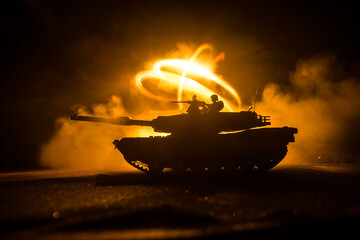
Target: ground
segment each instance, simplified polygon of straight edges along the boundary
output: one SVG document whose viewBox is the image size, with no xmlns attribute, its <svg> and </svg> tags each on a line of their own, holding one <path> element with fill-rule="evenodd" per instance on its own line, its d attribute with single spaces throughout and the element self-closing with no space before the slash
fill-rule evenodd
<svg viewBox="0 0 360 240">
<path fill-rule="evenodd" d="M 360 177 L 359 164 L 345 165 L 280 165 L 265 173 L 246 174 L 242 173 L 232 176 L 222 175 L 182 176 L 168 175 L 160 177 L 152 177 L 140 172 L 95 172 L 59 171 L 52 170 L 21 173 L 4 173 L 0 175 L 0 218 L 1 230 L 0 235 L 2 239 L 28 239 L 39 238 L 47 239 L 66 238 L 70 239 L 89 238 L 165 239 L 174 238 L 204 238 L 225 239 L 273 234 L 279 238 L 302 238 L 308 236 L 327 236 L 355 234 L 360 218 Z"/>
</svg>

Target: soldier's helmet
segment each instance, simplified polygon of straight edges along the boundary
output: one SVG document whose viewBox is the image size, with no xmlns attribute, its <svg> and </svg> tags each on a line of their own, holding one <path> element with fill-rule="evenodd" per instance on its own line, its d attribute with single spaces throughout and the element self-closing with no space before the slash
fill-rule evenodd
<svg viewBox="0 0 360 240">
<path fill-rule="evenodd" d="M 218 96 L 216 94 L 212 94 L 214 95 L 211 95 L 211 99 L 213 103 L 214 102 L 218 101 Z"/>
</svg>

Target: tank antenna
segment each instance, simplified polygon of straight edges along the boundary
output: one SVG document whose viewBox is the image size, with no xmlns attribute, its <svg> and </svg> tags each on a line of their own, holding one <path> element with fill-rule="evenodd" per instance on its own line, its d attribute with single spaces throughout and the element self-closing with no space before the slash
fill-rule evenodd
<svg viewBox="0 0 360 240">
<path fill-rule="evenodd" d="M 258 89 L 258 85 L 256 90 L 254 102 L 253 104 L 254 106 L 253 109 L 254 107 L 254 111 L 255 113 L 255 109 L 257 97 Z"/>
</svg>

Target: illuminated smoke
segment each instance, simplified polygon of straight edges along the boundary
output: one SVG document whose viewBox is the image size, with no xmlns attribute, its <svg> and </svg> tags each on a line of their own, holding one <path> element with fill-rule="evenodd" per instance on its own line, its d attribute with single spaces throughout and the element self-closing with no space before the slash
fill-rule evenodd
<svg viewBox="0 0 360 240">
<path fill-rule="evenodd" d="M 56 123 L 57 127 L 56 132 L 50 142 L 43 146 L 41 157 L 42 165 L 56 169 L 63 168 L 72 168 L 89 170 L 96 169 L 112 169 L 116 170 L 129 168 L 119 158 L 119 153 L 115 151 L 111 143 L 116 137 L 125 135 L 121 127 L 97 123 L 79 123 L 70 120 L 69 115 L 61 118 L 57 119 Z M 98 116 L 109 117 L 121 115 L 126 113 L 122 106 L 121 99 L 113 95 L 107 104 L 98 104 L 93 106 L 90 113 L 83 107 L 78 108 L 77 112 L 80 114 L 93 114 Z"/>
<path fill-rule="evenodd" d="M 299 60 L 296 65 L 296 70 L 290 74 L 290 86 L 285 87 L 274 84 L 268 84 L 264 89 L 262 99 L 256 106 L 256 110 L 260 115 L 271 115 L 272 126 L 281 126 L 297 127 L 300 131 L 295 136 L 295 143 L 289 144 L 289 152 L 282 164 L 296 162 L 331 161 L 332 153 L 341 151 L 341 147 L 351 142 L 354 136 L 359 133 L 357 125 L 360 118 L 358 107 L 360 106 L 360 85 L 350 77 L 344 77 L 341 67 L 334 56 L 316 56 L 310 59 Z M 156 135 L 151 128 L 143 127 L 124 127 L 99 123 L 77 122 L 71 121 L 69 115 L 57 120 L 57 130 L 50 142 L 42 147 L 41 161 L 44 166 L 55 168 L 108 169 L 115 170 L 135 170 L 123 160 L 121 155 L 111 144 L 114 139 L 120 139 L 127 136 L 131 137 Z M 81 107 L 77 109 L 77 114 L 92 115 L 105 117 L 130 116 L 134 118 L 151 119 L 157 116 L 153 111 L 166 111 L 161 115 L 167 115 L 172 105 L 166 101 L 179 99 L 177 87 L 184 68 L 169 68 L 168 62 L 159 68 L 163 71 L 178 73 L 172 86 L 173 90 L 165 96 L 166 102 L 149 98 L 149 94 L 143 92 L 154 90 L 150 85 L 144 86 L 149 79 L 156 80 L 158 76 L 142 80 L 140 86 L 130 88 L 126 97 L 134 100 L 136 107 L 132 106 L 131 111 L 125 109 L 121 97 L 115 96 L 111 97 L 107 104 L 97 104 L 88 109 Z M 149 74 L 158 61 L 166 59 L 191 59 L 194 55 L 194 48 L 179 44 L 180 49 L 170 53 L 148 64 L 145 73 Z M 196 57 L 198 63 L 211 63 L 207 69 L 213 72 L 219 59 L 223 59 L 224 55 L 220 54 L 216 59 L 204 54 Z M 237 111 L 240 103 L 235 97 L 230 95 L 230 104 L 234 104 Z M 139 79 L 134 76 L 133 82 L 139 85 Z M 164 93 L 155 89 L 153 93 L 159 95 Z M 183 86 L 184 93 L 188 90 L 186 86 Z M 161 83 L 155 81 L 151 84 L 157 83 L 162 88 Z M 137 76 L 144 76 L 142 71 Z M 184 97 L 191 97 L 192 92 Z M 208 93 L 202 95 L 196 92 L 205 98 Z M 217 89 L 210 85 L 209 89 Z M 205 81 L 199 81 L 202 85 Z"/>
<path fill-rule="evenodd" d="M 180 59 L 162 59 L 153 64 L 153 68 L 150 70 L 138 73 L 135 80 L 135 86 L 137 90 L 147 97 L 162 102 L 169 103 L 174 100 L 181 101 L 185 99 L 191 99 L 194 94 L 203 99 L 208 99 L 212 94 L 216 94 L 221 98 L 224 103 L 225 107 L 224 109 L 230 111 L 240 111 L 240 98 L 235 89 L 219 76 L 215 74 L 215 69 L 216 63 L 220 60 L 224 60 L 224 53 L 220 53 L 217 57 L 213 59 L 212 56 L 206 58 L 206 62 L 204 63 L 197 61 L 204 51 L 208 51 L 212 52 L 212 47 L 207 44 L 203 44 L 194 52 L 190 59 L 186 60 Z M 178 110 L 183 110 L 184 106 L 183 104 L 179 104 Z M 149 87 L 149 89 L 145 88 L 144 81 Z"/>
<path fill-rule="evenodd" d="M 257 106 L 257 111 L 262 114 L 267 114 L 271 116 L 272 126 L 286 126 L 297 127 L 299 130 L 295 137 L 295 144 L 290 144 L 288 156 L 286 158 L 288 163 L 291 162 L 301 163 L 306 162 L 336 162 L 344 161 L 346 156 L 341 152 L 354 145 L 359 132 L 359 128 L 355 122 L 360 119 L 360 114 L 358 109 L 360 105 L 360 86 L 356 79 L 349 77 L 344 77 L 342 66 L 333 55 L 323 55 L 304 60 L 299 60 L 296 65 L 296 70 L 290 74 L 290 81 L 291 85 L 285 88 L 275 84 L 268 84 L 264 90 L 262 100 Z"/>
<path fill-rule="evenodd" d="M 169 55 L 170 59 L 162 59 L 151 66 L 152 70 L 141 72 L 134 78 L 135 88 L 128 91 L 135 99 L 141 92 L 147 99 L 136 98 L 137 108 L 141 110 L 141 114 L 131 114 L 123 108 L 121 97 L 112 96 L 107 104 L 99 104 L 92 106 L 89 111 L 84 107 L 77 108 L 76 112 L 80 115 L 92 115 L 102 117 L 130 116 L 136 118 L 152 119 L 156 117 L 155 112 L 164 111 L 169 115 L 169 108 L 163 107 L 169 105 L 178 112 L 184 111 L 175 104 L 171 104 L 171 100 L 183 100 L 183 97 L 190 99 L 195 94 L 204 99 L 208 99 L 214 93 L 218 94 L 224 102 L 227 110 L 240 110 L 240 98 L 234 89 L 224 80 L 213 72 L 218 61 L 224 59 L 224 54 L 220 53 L 217 57 L 212 58 L 212 48 L 208 45 L 202 45 L 196 50 L 180 45 L 180 50 Z M 154 133 L 150 127 L 123 127 L 99 123 L 79 122 L 74 122 L 67 116 L 57 119 L 57 130 L 52 139 L 42 147 L 41 161 L 44 166 L 55 168 L 105 169 L 120 170 L 126 170 L 131 169 L 122 158 L 121 154 L 111 144 L 114 139 L 120 139 L 127 136 L 138 137 L 154 135 L 165 135 L 160 133 Z M 143 86 L 143 81 L 157 84 L 153 93 Z M 150 98 L 156 100 L 155 104 L 145 105 Z M 160 96 L 164 92 L 171 97 L 165 97 Z M 171 96 L 171 88 L 175 94 Z M 187 60 L 177 59 L 178 56 Z"/>
</svg>

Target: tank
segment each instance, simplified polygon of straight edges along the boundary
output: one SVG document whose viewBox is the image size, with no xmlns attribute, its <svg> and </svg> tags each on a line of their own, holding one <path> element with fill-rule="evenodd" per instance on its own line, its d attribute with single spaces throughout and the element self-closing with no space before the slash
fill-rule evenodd
<svg viewBox="0 0 360 240">
<path fill-rule="evenodd" d="M 274 128 L 267 127 L 270 123 L 270 117 L 258 115 L 255 111 L 225 112 L 202 111 L 197 108 L 205 103 L 196 100 L 192 101 L 184 101 L 190 104 L 189 109 L 196 107 L 196 111 L 176 115 L 160 116 L 152 120 L 134 120 L 128 117 L 106 118 L 87 116 L 72 115 L 70 119 L 80 121 L 100 122 L 118 125 L 134 125 L 154 128 L 155 132 L 169 133 L 165 136 L 135 137 L 128 137 L 113 141 L 115 148 L 119 150 L 130 165 L 146 173 L 159 174 L 166 172 L 182 173 L 189 172 L 195 173 L 214 172 L 265 171 L 274 167 L 287 155 L 287 145 L 295 140 L 293 135 L 297 133 L 297 128 L 288 127 Z"/>
</svg>

